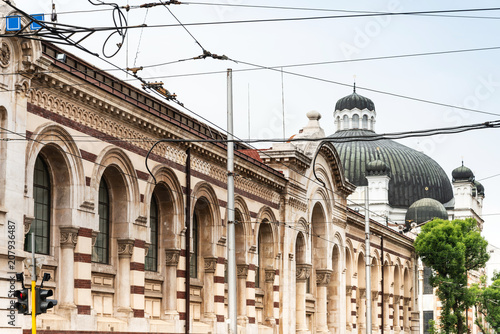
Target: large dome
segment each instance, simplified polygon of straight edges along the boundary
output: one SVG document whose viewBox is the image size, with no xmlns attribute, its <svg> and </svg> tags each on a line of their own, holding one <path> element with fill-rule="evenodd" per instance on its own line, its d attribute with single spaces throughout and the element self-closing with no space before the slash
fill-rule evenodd
<svg viewBox="0 0 500 334">
<path fill-rule="evenodd" d="M 375 109 L 373 101 L 367 98 L 356 93 L 354 88 L 354 92 L 350 95 L 344 97 L 338 100 L 335 107 L 335 110 L 340 111 L 347 109 L 347 110 L 351 110 L 356 108 L 360 110 L 366 109 L 370 111 L 374 111 Z"/>
<path fill-rule="evenodd" d="M 414 222 L 420 224 L 426 222 L 435 218 L 446 220 L 448 219 L 448 214 L 446 210 L 443 205 L 439 202 L 433 199 L 429 198 L 424 198 L 417 201 L 411 205 L 407 212 L 405 217 L 405 221 Z"/>
<path fill-rule="evenodd" d="M 407 208 L 416 201 L 423 198 L 431 198 L 445 204 L 453 199 L 453 192 L 451 184 L 446 174 L 439 164 L 429 157 L 422 153 L 391 140 L 379 140 L 369 141 L 349 140 L 345 142 L 332 141 L 340 156 L 348 180 L 358 186 L 367 186 L 366 173 L 367 163 L 377 159 L 385 162 L 390 169 L 389 193 L 389 204 L 393 207 Z M 373 136 L 374 132 L 369 130 L 351 129 L 339 131 L 329 137 L 333 139 L 339 139 L 352 136 L 357 137 Z M 377 154 L 377 148 L 379 148 L 380 159 Z"/>
</svg>

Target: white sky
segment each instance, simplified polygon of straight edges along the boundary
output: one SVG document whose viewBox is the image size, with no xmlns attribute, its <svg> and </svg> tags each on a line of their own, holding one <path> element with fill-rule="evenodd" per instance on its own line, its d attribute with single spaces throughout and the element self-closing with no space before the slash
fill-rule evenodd
<svg viewBox="0 0 500 334">
<path fill-rule="evenodd" d="M 416 15 L 349 18 L 258 23 L 191 26 L 187 27 L 205 49 L 215 54 L 223 54 L 235 60 L 266 66 L 281 66 L 316 62 L 341 61 L 386 56 L 491 47 L 499 47 L 500 11 L 453 13 L 447 15 L 480 16 L 484 18 L 464 18 Z M 495 50 L 380 60 L 342 62 L 333 64 L 287 68 L 283 70 L 351 85 L 355 74 L 359 93 L 373 100 L 377 111 L 376 133 L 383 133 L 455 126 L 500 119 L 500 83 L 499 50 Z M 208 59 L 187 61 L 140 71 L 139 75 L 144 78 L 159 77 L 150 81 L 160 80 L 189 108 L 226 129 L 226 73 L 177 77 L 172 75 L 220 71 L 233 67 L 235 124 L 235 135 L 241 138 L 282 138 L 282 85 L 280 72 L 265 70 L 237 72 L 250 66 L 227 61 Z M 350 15 L 340 12 L 267 9 L 222 6 L 221 4 L 299 7 L 380 12 L 442 10 L 499 7 L 497 1 L 312 1 L 202 0 L 219 5 L 173 5 L 169 7 L 182 23 L 341 15 Z M 500 176 L 490 177 L 500 173 L 500 156 L 497 151 L 500 140 L 500 129 L 490 129 L 445 136 L 403 140 L 403 144 L 422 151 L 436 160 L 451 178 L 451 171 L 463 161 L 485 187 L 484 218 L 484 235 L 493 245 L 500 246 Z M 121 67 L 143 66 L 179 60 L 200 55 L 201 49 L 182 27 L 128 29 L 128 44 L 110 61 Z M 317 109 L 322 115 L 321 124 L 327 134 L 334 133 L 333 113 L 336 100 L 352 93 L 352 88 L 316 80 L 299 77 L 284 73 L 284 92 L 287 138 L 307 124 L 306 112 Z M 61 14 L 65 11 L 102 9 L 106 6 L 93 6 L 85 0 L 54 0 L 59 16 L 57 22 L 91 27 L 112 25 L 112 11 L 93 13 Z M 177 24 L 166 8 L 159 6 L 148 9 L 135 9 L 128 12 L 129 25 Z M 495 116 L 459 110 L 368 91 L 364 88 L 499 114 Z M 51 0 L 17 0 L 16 5 L 30 13 L 50 12 Z M 103 40 L 108 36 L 104 32 L 91 37 L 82 45 L 100 54 Z M 110 66 L 89 55 L 66 48 L 92 63 L 107 70 Z M 119 5 L 137 5 L 154 1 L 116 0 Z M 248 130 L 248 113 L 250 109 L 250 136 Z M 118 71 L 115 75 L 124 78 Z"/>
</svg>

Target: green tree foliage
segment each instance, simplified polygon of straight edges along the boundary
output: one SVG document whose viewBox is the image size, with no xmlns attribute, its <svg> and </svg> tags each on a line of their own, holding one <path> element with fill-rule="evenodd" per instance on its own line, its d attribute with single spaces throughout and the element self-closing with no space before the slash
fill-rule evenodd
<svg viewBox="0 0 500 334">
<path fill-rule="evenodd" d="M 484 276 L 481 284 L 476 284 L 471 288 L 476 295 L 476 315 L 479 312 L 481 316 L 476 316 L 476 324 L 480 327 L 483 333 L 490 333 L 487 329 L 483 327 L 482 318 L 484 317 L 490 326 L 496 333 L 500 332 L 500 273 L 495 272 L 492 279 L 492 285 L 485 287 L 485 281 Z"/>
<path fill-rule="evenodd" d="M 489 258 L 486 248 L 488 243 L 481 235 L 475 219 L 455 220 L 451 221 L 436 219 L 425 224 L 422 228 L 414 243 L 416 252 L 426 266 L 432 269 L 430 281 L 433 287 L 437 287 L 437 294 L 442 304 L 442 310 L 440 319 L 440 329 L 445 333 L 466 333 L 465 318 L 465 310 L 474 305 L 477 295 L 467 285 L 467 271 L 472 270 L 477 270 L 483 267 Z"/>
</svg>

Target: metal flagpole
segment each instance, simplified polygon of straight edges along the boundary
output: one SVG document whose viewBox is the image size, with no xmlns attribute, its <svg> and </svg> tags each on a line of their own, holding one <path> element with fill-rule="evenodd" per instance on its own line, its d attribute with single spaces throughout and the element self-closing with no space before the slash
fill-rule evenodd
<svg viewBox="0 0 500 334">
<path fill-rule="evenodd" d="M 366 334 L 370 334 L 372 329 L 371 322 L 372 324 L 371 313 L 371 268 L 370 245 L 370 229 L 369 222 L 370 224 L 369 209 L 369 183 L 366 188 L 365 195 L 365 261 L 366 271 L 365 269 L 366 278 L 365 276 L 366 282 Z"/>
<path fill-rule="evenodd" d="M 234 143 L 232 142 L 233 138 L 233 107 L 232 84 L 232 69 L 227 69 L 227 140 L 228 138 L 227 147 L 227 168 L 228 172 L 227 183 L 227 219 L 228 241 L 228 311 L 229 333 L 232 334 L 236 334 L 237 332 L 236 278 L 235 249 L 235 225 L 234 202 Z"/>
</svg>

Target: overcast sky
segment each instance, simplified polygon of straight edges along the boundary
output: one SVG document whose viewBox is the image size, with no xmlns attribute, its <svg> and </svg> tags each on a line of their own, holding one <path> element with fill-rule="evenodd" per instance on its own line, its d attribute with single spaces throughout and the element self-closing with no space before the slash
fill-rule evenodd
<svg viewBox="0 0 500 334">
<path fill-rule="evenodd" d="M 128 42 L 110 61 L 121 68 L 175 62 L 167 65 L 147 68 L 137 74 L 150 81 L 162 80 L 185 106 L 226 129 L 226 68 L 233 68 L 235 123 L 235 135 L 241 138 L 283 138 L 282 103 L 284 96 L 285 136 L 290 137 L 307 124 L 306 112 L 316 110 L 322 114 L 321 124 L 327 134 L 334 133 L 333 113 L 336 100 L 352 93 L 352 83 L 356 75 L 357 92 L 373 100 L 377 114 L 376 133 L 384 133 L 464 125 L 500 119 L 500 69 L 498 65 L 500 49 L 374 60 L 370 58 L 483 48 L 499 47 L 500 11 L 482 11 L 425 15 L 373 16 L 215 25 L 191 25 L 186 27 L 204 49 L 218 55 L 225 55 L 237 62 L 210 59 L 176 62 L 201 55 L 202 49 L 181 26 L 128 30 Z M 371 12 L 406 12 L 463 9 L 482 9 L 500 7 L 496 1 L 307 1 L 205 0 L 209 5 L 192 3 L 168 6 L 182 23 L 215 22 L 361 14 Z M 440 164 L 451 179 L 451 171 L 463 163 L 474 171 L 476 178 L 485 186 L 484 219 L 484 235 L 493 245 L 500 246 L 500 180 L 499 129 L 490 129 L 453 135 L 404 140 L 403 144 L 424 152 Z M 110 6 L 94 6 L 83 0 L 54 0 L 58 14 L 58 22 L 90 27 L 113 25 L 112 11 L 63 14 L 70 11 L 106 9 Z M 147 9 L 132 9 L 127 13 L 129 25 L 174 25 L 178 23 L 163 5 Z M 52 2 L 48 0 L 15 0 L 18 6 L 32 14 L 50 11 Z M 91 35 L 82 45 L 100 54 L 103 42 L 109 33 Z M 392 94 L 497 114 L 489 115 L 397 97 Z M 268 70 L 236 71 L 253 68 L 240 62 L 266 66 L 283 66 L 284 73 Z M 91 63 L 105 69 L 113 68 L 90 55 L 67 48 Z M 240 5 L 283 6 L 324 10 L 249 8 Z M 119 0 L 118 5 L 138 5 L 148 2 Z M 285 66 L 319 62 L 335 62 L 329 64 L 292 67 Z M 118 77 L 125 78 L 120 72 L 113 71 Z"/>
</svg>

